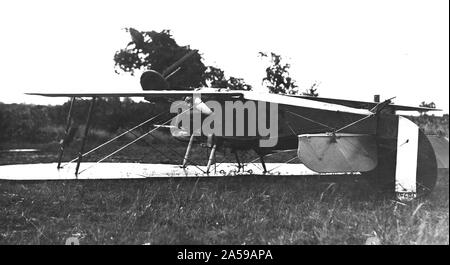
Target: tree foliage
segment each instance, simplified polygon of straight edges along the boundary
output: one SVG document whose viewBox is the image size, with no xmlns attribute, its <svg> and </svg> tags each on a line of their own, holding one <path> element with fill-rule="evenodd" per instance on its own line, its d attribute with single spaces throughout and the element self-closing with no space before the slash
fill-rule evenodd
<svg viewBox="0 0 450 265">
<path fill-rule="evenodd" d="M 227 88 L 231 90 L 251 90 L 252 88 L 250 85 L 246 84 L 244 80 L 242 78 L 238 78 L 232 77 L 226 78 L 223 70 L 220 69 L 212 66 L 208 66 L 206 71 L 205 74 L 206 79 L 209 86 L 215 88 Z"/>
<path fill-rule="evenodd" d="M 315 82 L 311 87 L 301 94 L 303 95 L 315 97 L 318 97 L 319 95 L 317 91 L 317 88 L 319 84 L 318 82 Z"/>
<path fill-rule="evenodd" d="M 421 114 L 423 115 L 417 116 L 408 116 L 408 118 L 412 120 L 415 123 L 422 129 L 424 130 L 425 134 L 436 135 L 447 137 L 449 137 L 449 114 L 445 114 L 441 117 L 432 115 L 429 115 L 425 113 Z"/>
<path fill-rule="evenodd" d="M 436 104 L 433 102 L 427 103 L 424 101 L 422 101 L 420 105 L 419 106 L 419 107 L 430 108 L 436 108 Z M 419 111 L 421 115 L 423 115 L 427 112 Z"/>
<path fill-rule="evenodd" d="M 436 104 L 433 102 L 427 103 L 424 101 L 422 101 L 420 105 L 420 107 L 432 108 L 436 108 Z"/>
<path fill-rule="evenodd" d="M 135 70 L 147 70 L 152 69 L 161 73 L 168 67 L 181 58 L 191 50 L 189 46 L 179 46 L 173 38 L 169 30 L 164 30 L 160 32 L 152 31 L 138 31 L 132 28 L 127 29 L 131 36 L 131 40 L 125 48 L 116 52 L 114 58 L 117 73 L 119 72 L 117 68 L 122 71 L 134 74 Z M 175 75 L 171 76 L 168 80 L 171 89 L 181 89 L 198 87 L 205 85 L 204 75 L 206 68 L 199 53 L 195 53 L 180 65 L 180 69 Z"/>
<path fill-rule="evenodd" d="M 116 73 L 127 72 L 134 74 L 136 70 L 147 70 L 151 69 L 161 73 L 171 65 L 177 61 L 189 52 L 192 51 L 189 46 L 179 46 L 171 35 L 170 30 L 164 30 L 160 32 L 152 31 L 141 31 L 131 28 L 126 29 L 130 34 L 131 40 L 125 48 L 116 52 L 114 58 L 116 69 Z M 197 87 L 210 85 L 212 87 L 218 88 L 241 89 L 250 90 L 251 86 L 245 83 L 243 79 L 234 77 L 226 78 L 223 70 L 219 68 L 204 65 L 201 55 L 197 52 L 181 64 L 178 71 L 167 79 L 171 89 L 192 89 Z"/>
<path fill-rule="evenodd" d="M 208 66 L 206 71 L 205 74 L 205 79 L 206 79 L 209 86 L 213 88 L 223 88 L 228 86 L 228 81 L 225 76 L 224 71 L 219 68 L 217 68 L 212 66 Z"/>
<path fill-rule="evenodd" d="M 248 84 L 245 83 L 244 79 L 240 78 L 236 78 L 231 76 L 227 81 L 227 88 L 231 89 L 232 90 L 252 90 L 252 86 Z"/>
<path fill-rule="evenodd" d="M 269 56 L 268 54 L 263 52 L 259 52 L 260 57 L 264 58 L 268 58 L 270 61 L 270 65 L 266 69 L 266 75 L 263 79 L 263 83 L 268 87 L 271 93 L 282 94 L 296 94 L 299 92 L 296 90 L 297 86 L 294 80 L 290 77 L 289 70 L 291 65 L 287 63 L 282 63 L 282 56 L 271 52 Z"/>
</svg>

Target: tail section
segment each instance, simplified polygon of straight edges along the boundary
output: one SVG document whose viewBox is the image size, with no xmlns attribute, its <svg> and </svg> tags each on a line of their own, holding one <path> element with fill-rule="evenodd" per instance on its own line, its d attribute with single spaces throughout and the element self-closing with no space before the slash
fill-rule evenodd
<svg viewBox="0 0 450 265">
<path fill-rule="evenodd" d="M 398 199 L 405 200 L 409 200 L 428 193 L 434 188 L 437 177 L 437 166 L 436 157 L 432 146 L 427 137 L 417 125 L 405 117 L 393 115 L 379 115 L 377 131 L 378 153 L 379 164 L 376 170 L 378 180 L 386 184 L 393 186 Z"/>
<path fill-rule="evenodd" d="M 373 182 L 390 191 L 394 191 L 399 200 L 410 200 L 430 192 L 436 184 L 438 163 L 435 154 L 436 148 L 434 148 L 429 139 L 417 125 L 405 117 L 388 114 L 379 114 L 377 118 L 377 128 L 375 134 L 320 134 L 298 135 L 298 157 L 305 166 L 314 171 L 322 173 L 366 172 L 370 171 Z M 435 144 L 439 149 L 440 156 L 439 163 L 448 168 L 448 140 L 446 151 L 441 144 Z"/>
</svg>

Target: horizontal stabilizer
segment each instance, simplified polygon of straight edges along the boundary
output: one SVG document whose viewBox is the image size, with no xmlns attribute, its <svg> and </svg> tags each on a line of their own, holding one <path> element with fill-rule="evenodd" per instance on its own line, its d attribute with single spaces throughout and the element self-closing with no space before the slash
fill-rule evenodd
<svg viewBox="0 0 450 265">
<path fill-rule="evenodd" d="M 300 160 L 305 166 L 314 171 L 321 173 L 359 172 L 364 172 L 372 170 L 377 166 L 377 146 L 375 137 L 371 135 L 359 134 L 337 133 L 339 134 L 306 134 L 298 136 L 298 156 Z"/>
</svg>

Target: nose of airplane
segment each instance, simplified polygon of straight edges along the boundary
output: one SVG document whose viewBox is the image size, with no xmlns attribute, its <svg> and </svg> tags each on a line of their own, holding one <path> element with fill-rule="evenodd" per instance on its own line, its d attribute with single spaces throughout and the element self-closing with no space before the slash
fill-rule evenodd
<svg viewBox="0 0 450 265">
<path fill-rule="evenodd" d="M 141 75 L 140 82 L 142 89 L 146 91 L 151 90 L 165 90 L 169 89 L 169 85 L 163 76 L 159 73 L 153 70 L 150 70 L 145 72 Z"/>
</svg>

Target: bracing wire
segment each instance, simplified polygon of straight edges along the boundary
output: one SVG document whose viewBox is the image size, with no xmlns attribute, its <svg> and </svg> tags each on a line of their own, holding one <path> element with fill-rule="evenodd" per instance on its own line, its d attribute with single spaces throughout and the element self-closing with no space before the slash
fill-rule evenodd
<svg viewBox="0 0 450 265">
<path fill-rule="evenodd" d="M 123 136 L 144 125 L 162 115 L 167 112 L 165 111 L 164 111 L 144 121 L 130 129 L 129 129 L 113 138 L 105 142 L 86 152 L 82 154 L 82 158 L 101 148 L 105 146 Z M 78 160 L 78 157 L 76 157 L 68 162 L 64 165 L 61 167 L 63 167 Z"/>
<path fill-rule="evenodd" d="M 278 168 L 284 165 L 289 163 L 290 162 L 298 158 L 297 156 L 296 156 L 292 158 L 283 163 L 282 164 L 275 167 L 267 171 L 270 172 L 276 169 L 277 168 Z"/>
<path fill-rule="evenodd" d="M 374 116 L 376 114 L 370 114 L 362 118 L 348 124 L 334 131 L 334 133 L 336 133 L 343 130 L 356 124 L 360 122 L 362 122 L 362 121 Z"/>
<path fill-rule="evenodd" d="M 292 112 L 288 110 L 286 110 L 286 112 L 304 119 L 316 124 L 320 125 L 329 129 L 333 130 L 336 128 L 327 125 L 323 123 L 316 121 L 304 116 L 294 112 Z"/>
<path fill-rule="evenodd" d="M 81 171 L 80 170 L 80 174 L 88 169 L 89 169 L 101 162 L 109 158 L 110 157 L 126 148 L 136 142 L 158 129 L 159 128 L 155 128 L 143 134 L 134 140 L 123 146 L 111 153 L 102 158 L 89 167 Z M 174 119 L 176 117 L 174 117 L 161 124 L 164 125 L 165 125 Z M 180 115 L 192 109 L 192 107 L 190 108 L 185 110 L 178 115 Z"/>
</svg>

